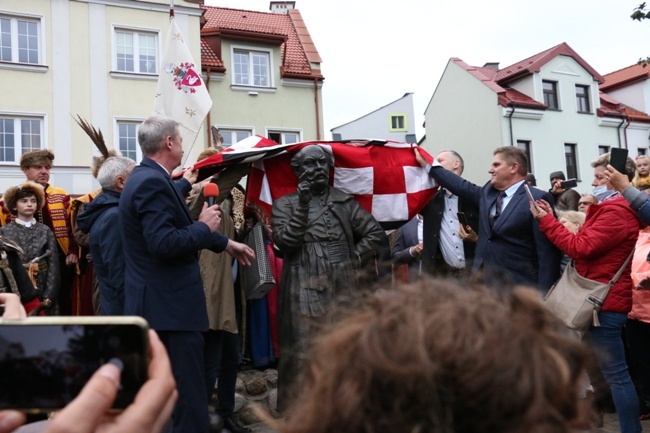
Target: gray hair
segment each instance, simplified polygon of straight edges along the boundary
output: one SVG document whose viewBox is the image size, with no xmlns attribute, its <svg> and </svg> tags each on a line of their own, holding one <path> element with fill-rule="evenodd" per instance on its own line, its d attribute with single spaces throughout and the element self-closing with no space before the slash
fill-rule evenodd
<svg viewBox="0 0 650 433">
<path fill-rule="evenodd" d="M 625 168 L 625 172 L 621 173 L 627 176 L 629 181 L 631 182 L 635 176 L 636 170 L 636 164 L 633 159 L 628 156 L 626 161 Z M 610 162 L 610 152 L 607 152 L 600 155 L 598 159 L 592 161 L 591 166 L 595 168 L 601 166 L 607 166 Z"/>
<path fill-rule="evenodd" d="M 130 168 L 136 163 L 132 159 L 125 157 L 110 157 L 105 160 L 100 169 L 97 176 L 97 179 L 103 189 L 111 190 L 115 190 L 115 183 L 118 176 L 128 177 L 130 173 Z"/>
<path fill-rule="evenodd" d="M 164 138 L 168 136 L 175 137 L 178 132 L 179 122 L 169 118 L 152 116 L 146 119 L 140 126 L 138 132 L 138 142 L 141 148 L 142 152 L 145 156 L 153 156 L 161 150 Z"/>
<path fill-rule="evenodd" d="M 445 152 L 449 153 L 452 157 L 459 161 L 460 165 L 460 174 L 462 174 L 464 170 L 464 161 L 463 159 L 459 153 L 453 150 L 447 149 L 440 151 L 439 153 Z"/>
</svg>

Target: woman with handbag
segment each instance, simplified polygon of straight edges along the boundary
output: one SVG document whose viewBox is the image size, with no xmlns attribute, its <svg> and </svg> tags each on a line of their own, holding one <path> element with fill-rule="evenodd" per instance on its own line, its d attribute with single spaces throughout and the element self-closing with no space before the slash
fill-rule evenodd
<svg viewBox="0 0 650 433">
<path fill-rule="evenodd" d="M 623 266 L 634 248 L 640 228 L 644 226 L 638 219 L 626 200 L 612 188 L 604 173 L 609 160 L 609 154 L 604 154 L 592 164 L 594 171 L 593 192 L 601 202 L 589 207 L 584 225 L 576 234 L 570 233 L 553 215 L 551 206 L 542 200 L 531 204 L 531 211 L 539 222 L 541 230 L 555 246 L 573 259 L 577 273 L 582 277 L 605 283 L 609 282 Z M 628 261 L 619 278 L 612 286 L 605 298 L 594 325 L 588 328 L 585 338 L 594 349 L 599 367 L 610 388 L 619 419 L 621 433 L 638 433 L 642 431 L 638 413 L 638 399 L 627 368 L 622 331 L 632 304 L 632 283 L 630 275 L 630 265 Z M 626 172 L 630 179 L 634 176 L 635 166 L 632 158 L 627 159 Z"/>
</svg>

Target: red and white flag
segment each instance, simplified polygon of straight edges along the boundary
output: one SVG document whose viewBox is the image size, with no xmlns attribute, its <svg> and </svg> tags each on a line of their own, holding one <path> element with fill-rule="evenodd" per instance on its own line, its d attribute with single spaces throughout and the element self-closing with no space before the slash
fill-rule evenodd
<svg viewBox="0 0 650 433">
<path fill-rule="evenodd" d="M 181 135 L 183 139 L 183 147 L 184 153 L 182 165 L 186 162 L 201 127 L 207 114 L 212 106 L 212 101 L 201 76 L 200 68 L 195 63 L 173 16 L 171 16 L 162 61 L 162 69 L 159 74 L 154 104 L 153 114 L 169 117 L 179 122 Z"/>
<path fill-rule="evenodd" d="M 221 152 L 195 164 L 195 168 L 199 169 L 199 179 L 207 177 L 232 164 L 253 163 L 248 178 L 246 194 L 247 205 L 255 207 L 264 224 L 269 225 L 273 201 L 296 190 L 298 181 L 290 165 L 290 160 L 299 150 L 308 145 L 319 145 L 331 155 L 334 163 L 330 176 L 330 184 L 351 195 L 380 222 L 385 229 L 394 229 L 409 221 L 429 202 L 437 189 L 436 183 L 416 161 L 411 144 L 377 140 L 332 142 L 316 141 L 280 145 L 262 136 L 253 136 L 246 139 Z M 423 148 L 419 150 L 430 163 L 434 161 Z"/>
</svg>

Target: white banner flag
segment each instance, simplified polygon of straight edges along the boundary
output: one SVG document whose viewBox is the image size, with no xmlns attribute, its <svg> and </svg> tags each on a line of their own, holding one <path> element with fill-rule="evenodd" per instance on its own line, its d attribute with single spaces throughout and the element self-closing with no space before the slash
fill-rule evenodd
<svg viewBox="0 0 650 433">
<path fill-rule="evenodd" d="M 172 16 L 163 55 L 162 68 L 159 74 L 154 104 L 153 114 L 169 117 L 177 121 L 181 124 L 179 128 L 183 139 L 183 148 L 184 152 L 182 166 L 184 166 L 207 114 L 211 109 L 212 101 L 205 85 L 201 77 L 201 71 L 194 61 L 174 18 Z"/>
</svg>

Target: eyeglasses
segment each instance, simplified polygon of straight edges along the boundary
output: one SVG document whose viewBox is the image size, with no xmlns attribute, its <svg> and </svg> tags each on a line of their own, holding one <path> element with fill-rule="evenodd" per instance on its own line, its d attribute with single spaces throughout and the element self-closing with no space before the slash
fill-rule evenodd
<svg viewBox="0 0 650 433">
<path fill-rule="evenodd" d="M 588 206 L 594 203 L 590 202 L 587 202 L 581 201 L 580 200 L 579 205 L 584 205 Z"/>
</svg>

